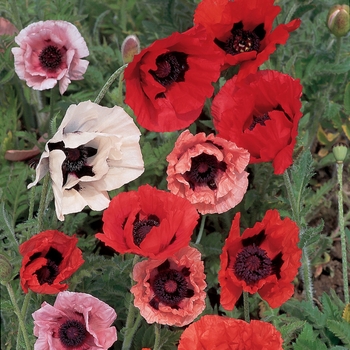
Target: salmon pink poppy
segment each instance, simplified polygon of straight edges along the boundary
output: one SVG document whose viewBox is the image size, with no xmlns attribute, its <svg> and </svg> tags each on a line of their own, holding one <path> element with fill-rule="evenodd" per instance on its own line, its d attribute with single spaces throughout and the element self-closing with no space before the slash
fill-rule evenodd
<svg viewBox="0 0 350 350">
<path fill-rule="evenodd" d="M 164 259 L 173 254 L 180 249 L 188 245 L 192 234 L 199 218 L 197 211 L 188 200 L 179 197 L 169 192 L 159 190 L 148 185 L 140 186 L 137 191 L 124 192 L 119 194 L 111 200 L 109 207 L 103 213 L 103 233 L 96 234 L 96 237 L 119 253 L 132 253 L 137 254 L 155 259 Z"/>
<path fill-rule="evenodd" d="M 279 331 L 271 324 L 257 320 L 253 320 L 249 323 L 242 320 L 216 315 L 205 315 L 185 329 L 180 338 L 179 343 L 178 350 L 210 350 L 214 349 L 227 350 L 283 350 L 282 346 L 283 340 Z"/>
<path fill-rule="evenodd" d="M 62 282 L 68 279 L 73 273 L 77 271 L 84 262 L 81 250 L 76 247 L 78 240 L 75 236 L 71 237 L 61 232 L 54 230 L 46 230 L 30 238 L 19 246 L 20 253 L 23 257 L 20 272 L 20 280 L 23 291 L 27 293 L 29 288 L 36 293 L 49 294 L 55 294 L 68 288 L 67 284 Z"/>
<path fill-rule="evenodd" d="M 28 86 L 36 90 L 44 90 L 53 88 L 58 82 L 61 95 L 66 91 L 71 80 L 81 80 L 88 66 L 89 61 L 81 59 L 89 55 L 89 51 L 83 38 L 76 27 L 72 24 L 68 22 L 59 20 L 49 20 L 33 23 L 22 30 L 15 38 L 16 43 L 20 46 L 12 49 L 15 60 L 15 70 L 20 79 L 25 80 Z"/>
<path fill-rule="evenodd" d="M 225 309 L 232 310 L 244 290 L 252 294 L 258 292 L 261 297 L 273 308 L 279 307 L 293 295 L 294 289 L 292 282 L 297 274 L 300 266 L 301 250 L 298 246 L 299 238 L 299 229 L 295 222 L 287 218 L 281 219 L 277 210 L 268 210 L 261 222 L 257 222 L 253 228 L 248 228 L 240 235 L 240 213 L 236 214 L 220 257 L 221 263 L 218 277 L 221 288 L 220 302 Z"/>
<path fill-rule="evenodd" d="M 205 28 L 201 26 L 196 26 L 183 33 L 174 33 L 169 37 L 156 41 L 137 55 L 125 70 L 124 74 L 126 86 L 125 102 L 132 108 L 140 125 L 148 130 L 160 132 L 180 130 L 187 127 L 198 118 L 202 110 L 206 98 L 211 96 L 214 90 L 212 83 L 219 78 L 221 65 L 223 61 L 223 55 L 218 47 L 207 36 Z"/>
<path fill-rule="evenodd" d="M 299 81 L 285 74 L 270 70 L 266 70 L 252 74 L 238 83 L 236 77 L 226 82 L 214 99 L 212 105 L 212 112 L 214 119 L 214 126 L 218 132 L 218 136 L 236 143 L 238 147 L 246 148 L 250 154 L 250 163 L 272 162 L 275 174 L 282 174 L 293 162 L 293 152 L 298 132 L 298 124 L 301 117 L 301 103 L 302 87 Z"/>
<path fill-rule="evenodd" d="M 188 199 L 197 209 L 201 214 L 214 213 L 222 213 L 234 207 L 242 200 L 248 185 L 248 174 L 245 169 L 249 162 L 249 153 L 244 149 L 237 147 L 234 143 L 213 135 L 206 136 L 203 132 L 193 135 L 186 129 L 179 137 L 176 142 L 173 150 L 167 157 L 168 164 L 167 173 L 168 189 L 174 194 Z"/>
<path fill-rule="evenodd" d="M 102 301 L 88 294 L 71 292 L 66 291 L 58 294 L 53 306 L 45 302 L 41 306 L 41 308 L 32 314 L 34 321 L 34 335 L 38 338 L 34 346 L 34 350 L 65 350 L 69 349 L 80 350 L 109 350 L 117 339 L 117 335 L 116 328 L 112 324 L 115 320 L 117 316 L 113 308 Z"/>
<path fill-rule="evenodd" d="M 188 246 L 183 248 L 167 259 L 157 260 L 149 259 L 136 264 L 133 271 L 133 278 L 137 283 L 130 289 L 134 296 L 134 304 L 148 323 L 155 323 L 181 327 L 190 323 L 204 310 L 206 293 L 204 291 L 206 286 L 204 270 L 204 265 L 202 261 L 200 252 L 194 248 Z"/>
<path fill-rule="evenodd" d="M 289 33 L 297 29 L 300 25 L 300 20 L 296 19 L 286 24 L 281 24 L 273 29 L 273 21 L 282 9 L 278 6 L 274 6 L 274 0 L 237 0 L 233 1 L 225 0 L 202 0 L 199 4 L 195 12 L 194 19 L 195 24 L 201 24 L 205 26 L 216 44 L 222 51 L 225 55 L 225 64 L 222 69 L 235 65 L 240 64 L 240 69 L 238 75 L 240 79 L 251 73 L 255 73 L 260 65 L 265 62 L 276 49 L 276 44 L 285 44 L 289 37 Z"/>
</svg>

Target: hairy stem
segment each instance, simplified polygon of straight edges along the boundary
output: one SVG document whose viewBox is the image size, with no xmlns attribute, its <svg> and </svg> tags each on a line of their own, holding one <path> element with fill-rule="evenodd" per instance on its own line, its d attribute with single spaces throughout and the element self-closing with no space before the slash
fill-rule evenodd
<svg viewBox="0 0 350 350">
<path fill-rule="evenodd" d="M 250 318 L 249 301 L 249 296 L 248 292 L 243 291 L 243 299 L 244 313 L 244 317 L 245 321 L 249 323 L 250 322 Z"/>
<path fill-rule="evenodd" d="M 104 97 L 110 87 L 113 83 L 125 69 L 127 66 L 127 64 L 124 65 L 116 70 L 110 77 L 102 88 L 95 100 L 94 102 L 98 104 L 99 104 Z"/>
<path fill-rule="evenodd" d="M 19 326 L 22 332 L 25 344 L 26 350 L 30 350 L 32 349 L 30 345 L 29 338 L 26 330 L 24 321 L 23 317 L 16 300 L 12 287 L 10 283 L 6 283 L 6 287 L 10 297 L 11 302 L 14 308 L 14 310 L 18 318 L 19 324 Z"/>
<path fill-rule="evenodd" d="M 135 319 L 135 313 L 136 309 L 134 305 L 133 304 L 133 296 L 131 296 L 126 323 L 125 328 L 125 333 L 124 340 L 122 346 L 122 350 L 129 350 L 131 347 L 133 338 L 136 332 L 141 321 L 141 316 L 139 320 L 139 314 L 136 320 Z M 139 255 L 135 255 L 133 261 L 133 267 L 137 263 L 139 259 Z M 131 285 L 135 284 L 134 283 L 132 276 L 131 279 Z"/>
<path fill-rule="evenodd" d="M 308 250 L 305 246 L 302 250 L 302 263 L 301 272 L 307 302 L 308 301 L 313 302 L 313 288 L 311 271 L 310 266 L 310 260 Z M 299 228 L 299 237 L 301 238 L 305 231 L 302 227 L 300 217 L 300 206 L 294 195 L 291 181 L 287 169 L 283 175 L 289 201 L 292 209 L 293 217 L 295 221 Z"/>
<path fill-rule="evenodd" d="M 347 251 L 345 231 L 344 217 L 343 206 L 343 179 L 342 181 L 343 173 L 343 162 L 337 164 L 337 176 L 339 188 L 338 193 L 338 216 L 339 228 L 341 240 L 342 264 L 343 282 L 344 296 L 345 300 L 345 304 L 349 304 L 349 285 L 348 278 L 347 255 Z"/>
<path fill-rule="evenodd" d="M 38 230 L 40 233 L 43 229 L 43 226 L 44 214 L 46 206 L 46 198 L 49 187 L 49 184 L 50 178 L 49 174 L 46 174 L 44 178 L 41 194 L 40 202 L 39 206 L 38 215 Z"/>
</svg>

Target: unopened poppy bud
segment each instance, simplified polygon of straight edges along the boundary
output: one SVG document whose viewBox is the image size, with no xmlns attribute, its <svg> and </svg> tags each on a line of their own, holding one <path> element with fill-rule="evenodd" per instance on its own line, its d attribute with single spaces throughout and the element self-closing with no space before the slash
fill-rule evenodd
<svg viewBox="0 0 350 350">
<path fill-rule="evenodd" d="M 11 264 L 4 254 L 0 254 L 0 282 L 3 284 L 5 284 L 12 280 L 12 274 L 13 268 Z"/>
<path fill-rule="evenodd" d="M 124 63 L 128 63 L 132 62 L 133 59 L 136 54 L 140 53 L 140 42 L 136 35 L 130 35 L 125 38 L 125 39 L 122 44 L 121 50 L 123 61 Z"/>
<path fill-rule="evenodd" d="M 347 5 L 336 5 L 331 7 L 328 14 L 327 19 L 327 25 L 332 34 L 333 34 L 338 37 L 340 37 L 344 36 L 348 33 L 350 29 L 350 25 L 349 6 Z"/>
<path fill-rule="evenodd" d="M 343 311 L 342 318 L 347 322 L 350 324 L 350 304 L 347 304 L 344 309 Z"/>
<path fill-rule="evenodd" d="M 337 144 L 337 145 L 333 147 L 333 153 L 337 162 L 338 163 L 342 163 L 345 159 L 347 154 L 347 150 L 348 150 L 347 146 L 343 144 Z"/>
</svg>

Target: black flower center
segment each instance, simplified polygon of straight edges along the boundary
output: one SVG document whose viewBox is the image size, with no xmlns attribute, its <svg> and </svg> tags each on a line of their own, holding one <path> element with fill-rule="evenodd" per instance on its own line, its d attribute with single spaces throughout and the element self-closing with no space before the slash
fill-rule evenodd
<svg viewBox="0 0 350 350">
<path fill-rule="evenodd" d="M 185 73 L 189 68 L 187 61 L 187 54 L 180 52 L 170 52 L 158 56 L 156 60 L 157 70 L 151 70 L 149 71 L 155 80 L 163 86 L 166 87 L 170 85 L 174 82 L 180 82 L 185 80 L 184 77 Z"/>
<path fill-rule="evenodd" d="M 241 252 L 237 254 L 237 257 L 233 267 L 234 272 L 236 276 L 239 280 L 243 280 L 249 285 L 254 284 L 262 279 L 268 277 L 272 272 L 272 261 L 267 255 L 266 251 L 255 245 L 251 245 L 243 248 Z"/>
<path fill-rule="evenodd" d="M 219 169 L 225 173 L 227 166 L 223 160 L 219 162 L 215 156 L 203 153 L 193 158 L 192 159 L 191 169 L 184 174 L 185 179 L 189 182 L 190 188 L 194 190 L 196 186 L 201 186 L 206 185 L 212 190 L 217 189 L 216 180 Z"/>
<path fill-rule="evenodd" d="M 262 41 L 265 36 L 266 32 L 264 29 L 264 24 L 259 24 L 253 31 L 249 31 L 243 30 L 243 22 L 235 23 L 231 31 L 231 34 L 227 40 L 223 42 L 216 38 L 214 40 L 215 43 L 228 54 L 234 55 L 246 52 L 255 51 L 259 51 L 261 39 Z"/>
<path fill-rule="evenodd" d="M 84 342 L 87 336 L 87 332 L 84 324 L 76 320 L 67 320 L 66 322 L 61 325 L 58 332 L 59 336 L 59 338 L 63 346 L 69 349 L 69 348 L 73 348 L 81 346 Z"/>
<path fill-rule="evenodd" d="M 79 178 L 85 176 L 89 176 L 93 177 L 95 174 L 92 169 L 93 167 L 86 164 L 88 158 L 93 156 L 97 153 L 97 149 L 90 147 L 84 146 L 80 146 L 76 148 L 66 148 L 63 141 L 55 143 L 49 143 L 48 146 L 50 151 L 57 149 L 61 150 L 65 153 L 66 157 L 62 164 L 63 183 L 62 186 L 67 182 L 68 174 L 73 174 Z"/>
<path fill-rule="evenodd" d="M 257 124 L 259 124 L 263 126 L 266 126 L 264 121 L 271 120 L 267 113 L 266 113 L 260 116 L 253 116 L 253 120 L 249 127 L 248 128 L 251 132 L 254 129 Z"/>
<path fill-rule="evenodd" d="M 133 236 L 134 244 L 138 246 L 142 243 L 146 236 L 154 226 L 159 226 L 160 222 L 159 218 L 155 215 L 149 215 L 146 220 L 145 218 L 144 220 L 139 220 L 139 214 L 137 214 L 135 220 L 133 224 Z"/>
<path fill-rule="evenodd" d="M 59 273 L 59 266 L 63 259 L 63 257 L 61 253 L 57 250 L 56 249 L 51 247 L 47 253 L 47 254 L 43 257 L 47 259 L 47 264 L 36 271 L 35 273 L 37 276 L 38 281 L 40 285 L 47 283 L 50 285 L 52 284 Z M 36 257 L 36 258 L 40 256 L 41 255 L 37 256 Z M 30 259 L 33 260 L 35 259 Z"/>
<path fill-rule="evenodd" d="M 151 286 L 155 296 L 150 302 L 150 304 L 153 308 L 158 309 L 160 302 L 164 304 L 173 308 L 178 309 L 178 304 L 185 298 L 189 298 L 194 295 L 194 291 L 188 288 L 188 284 L 186 279 L 189 275 L 189 272 L 187 268 L 183 268 L 180 272 L 174 269 L 166 268 L 171 265 L 167 261 L 158 267 L 158 274 L 154 278 L 153 282 L 151 282 Z"/>
<path fill-rule="evenodd" d="M 39 60 L 41 64 L 42 68 L 53 71 L 55 70 L 61 65 L 62 61 L 62 54 L 60 50 L 55 46 L 51 45 L 49 45 L 42 50 L 39 55 Z"/>
</svg>

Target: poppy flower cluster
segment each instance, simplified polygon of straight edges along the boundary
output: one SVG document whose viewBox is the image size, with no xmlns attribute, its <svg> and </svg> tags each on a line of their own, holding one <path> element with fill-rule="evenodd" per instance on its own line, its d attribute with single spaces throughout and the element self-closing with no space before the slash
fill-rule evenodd
<svg viewBox="0 0 350 350">
<path fill-rule="evenodd" d="M 32 237 L 20 245 L 19 252 L 23 257 L 20 272 L 20 278 L 22 289 L 26 294 L 29 288 L 36 293 L 47 294 L 55 294 L 68 288 L 67 284 L 62 282 L 68 279 L 73 273 L 77 271 L 84 262 L 81 250 L 76 246 L 78 241 L 77 237 L 70 237 L 59 231 L 53 230 L 48 230 L 40 233 Z"/>
<path fill-rule="evenodd" d="M 261 297 L 273 308 L 279 307 L 293 295 L 294 289 L 292 282 L 296 276 L 300 266 L 301 250 L 297 245 L 299 241 L 299 229 L 295 222 L 287 218 L 281 219 L 277 210 L 268 210 L 261 222 L 257 222 L 253 228 L 248 228 L 240 235 L 240 213 L 236 214 L 231 227 L 228 238 L 226 239 L 220 259 L 221 263 L 218 277 L 221 288 L 220 304 L 227 310 L 232 310 L 243 291 L 252 294 L 258 292 Z"/>
</svg>

